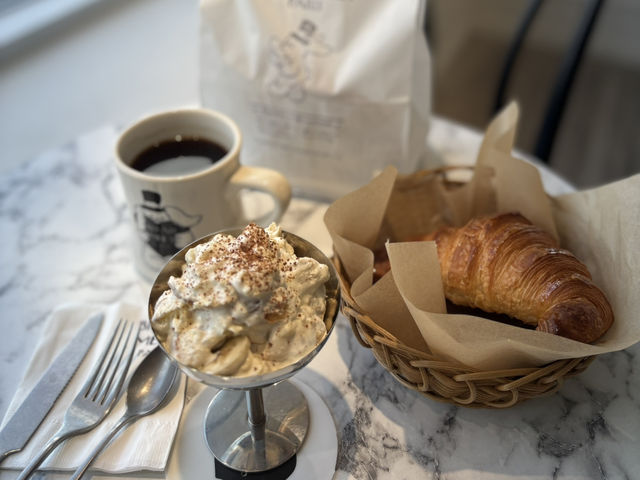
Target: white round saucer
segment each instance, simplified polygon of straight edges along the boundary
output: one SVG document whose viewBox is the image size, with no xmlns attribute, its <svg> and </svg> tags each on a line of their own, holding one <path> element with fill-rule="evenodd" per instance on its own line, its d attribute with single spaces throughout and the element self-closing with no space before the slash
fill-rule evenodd
<svg viewBox="0 0 640 480">
<path fill-rule="evenodd" d="M 296 457 L 296 468 L 288 480 L 299 480 L 330 479 L 334 476 L 337 457 L 337 436 L 335 424 L 328 407 L 322 399 L 312 388 L 300 381 L 293 379 L 288 380 L 302 391 L 309 405 L 310 419 L 309 431 Z M 205 388 L 185 407 L 177 433 L 172 455 L 167 466 L 166 478 L 173 480 L 184 480 L 198 478 L 215 478 L 214 458 L 205 443 L 203 422 L 207 407 L 218 390 L 211 388 Z"/>
</svg>

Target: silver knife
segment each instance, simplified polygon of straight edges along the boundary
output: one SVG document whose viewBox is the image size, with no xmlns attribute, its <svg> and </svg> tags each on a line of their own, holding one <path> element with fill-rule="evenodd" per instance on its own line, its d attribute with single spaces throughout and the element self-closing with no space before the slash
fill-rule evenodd
<svg viewBox="0 0 640 480">
<path fill-rule="evenodd" d="M 0 432 L 0 462 L 2 462 L 6 457 L 23 449 L 26 444 L 53 406 L 59 396 L 71 379 L 92 345 L 100 328 L 104 316 L 102 312 L 92 316 L 51 364 Z"/>
</svg>

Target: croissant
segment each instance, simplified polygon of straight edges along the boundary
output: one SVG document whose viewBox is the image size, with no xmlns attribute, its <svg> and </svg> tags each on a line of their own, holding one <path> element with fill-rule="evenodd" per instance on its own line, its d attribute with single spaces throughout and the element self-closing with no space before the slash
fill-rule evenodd
<svg viewBox="0 0 640 480">
<path fill-rule="evenodd" d="M 553 237 L 516 212 L 491 217 L 474 219 L 461 228 L 444 227 L 420 239 L 436 241 L 445 297 L 455 304 L 508 315 L 530 325 L 536 326 L 536 330 L 550 333 L 587 343 L 593 342 L 603 335 L 613 323 L 613 311 L 604 293 L 593 283 L 587 267 L 568 251 L 560 248 Z"/>
</svg>

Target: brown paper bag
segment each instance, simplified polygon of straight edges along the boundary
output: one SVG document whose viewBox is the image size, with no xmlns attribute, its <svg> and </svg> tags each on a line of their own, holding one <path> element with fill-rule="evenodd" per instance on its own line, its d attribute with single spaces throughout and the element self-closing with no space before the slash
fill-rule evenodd
<svg viewBox="0 0 640 480">
<path fill-rule="evenodd" d="M 326 212 L 325 222 L 333 240 L 335 253 L 342 263 L 351 286 L 351 294 L 358 305 L 378 325 L 407 346 L 429 352 L 437 357 L 479 369 L 490 370 L 540 366 L 561 359 L 585 357 L 624 349 L 640 340 L 640 300 L 637 294 L 640 286 L 640 260 L 636 255 L 640 238 L 640 175 L 594 189 L 553 197 L 545 194 L 538 170 L 531 164 L 511 155 L 518 115 L 518 107 L 512 103 L 488 126 L 471 177 L 464 183 L 453 187 L 439 175 L 423 173 L 400 177 L 394 167 L 388 167 L 369 184 L 334 202 Z M 447 313 L 436 249 L 434 242 L 396 242 L 430 231 L 444 223 L 461 226 L 476 215 L 518 211 L 554 236 L 588 266 L 596 284 L 607 294 L 615 315 L 614 325 L 602 338 L 592 345 L 474 315 Z M 376 284 L 372 283 L 374 250 L 386 244 L 392 270 Z"/>
</svg>

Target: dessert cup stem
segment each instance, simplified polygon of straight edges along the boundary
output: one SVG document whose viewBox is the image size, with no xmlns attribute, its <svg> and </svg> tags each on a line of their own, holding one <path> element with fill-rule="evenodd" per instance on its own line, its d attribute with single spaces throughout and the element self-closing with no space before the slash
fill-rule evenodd
<svg viewBox="0 0 640 480">
<path fill-rule="evenodd" d="M 212 399 L 205 416 L 204 430 L 206 443 L 213 454 L 223 465 L 242 472 L 261 472 L 275 468 L 290 459 L 300 448 L 306 436 L 309 426 L 309 414 L 308 405 L 303 393 L 292 383 L 286 380 L 269 387 L 246 390 L 222 390 Z"/>
<path fill-rule="evenodd" d="M 252 427 L 264 426 L 266 420 L 262 392 L 261 388 L 247 390 L 246 394 L 246 398 L 249 422 Z"/>
<path fill-rule="evenodd" d="M 255 459 L 256 464 L 268 465 L 265 440 L 266 440 L 266 418 L 262 392 L 261 388 L 247 390 L 245 395 L 247 406 L 248 420 L 254 451 Z"/>
</svg>

